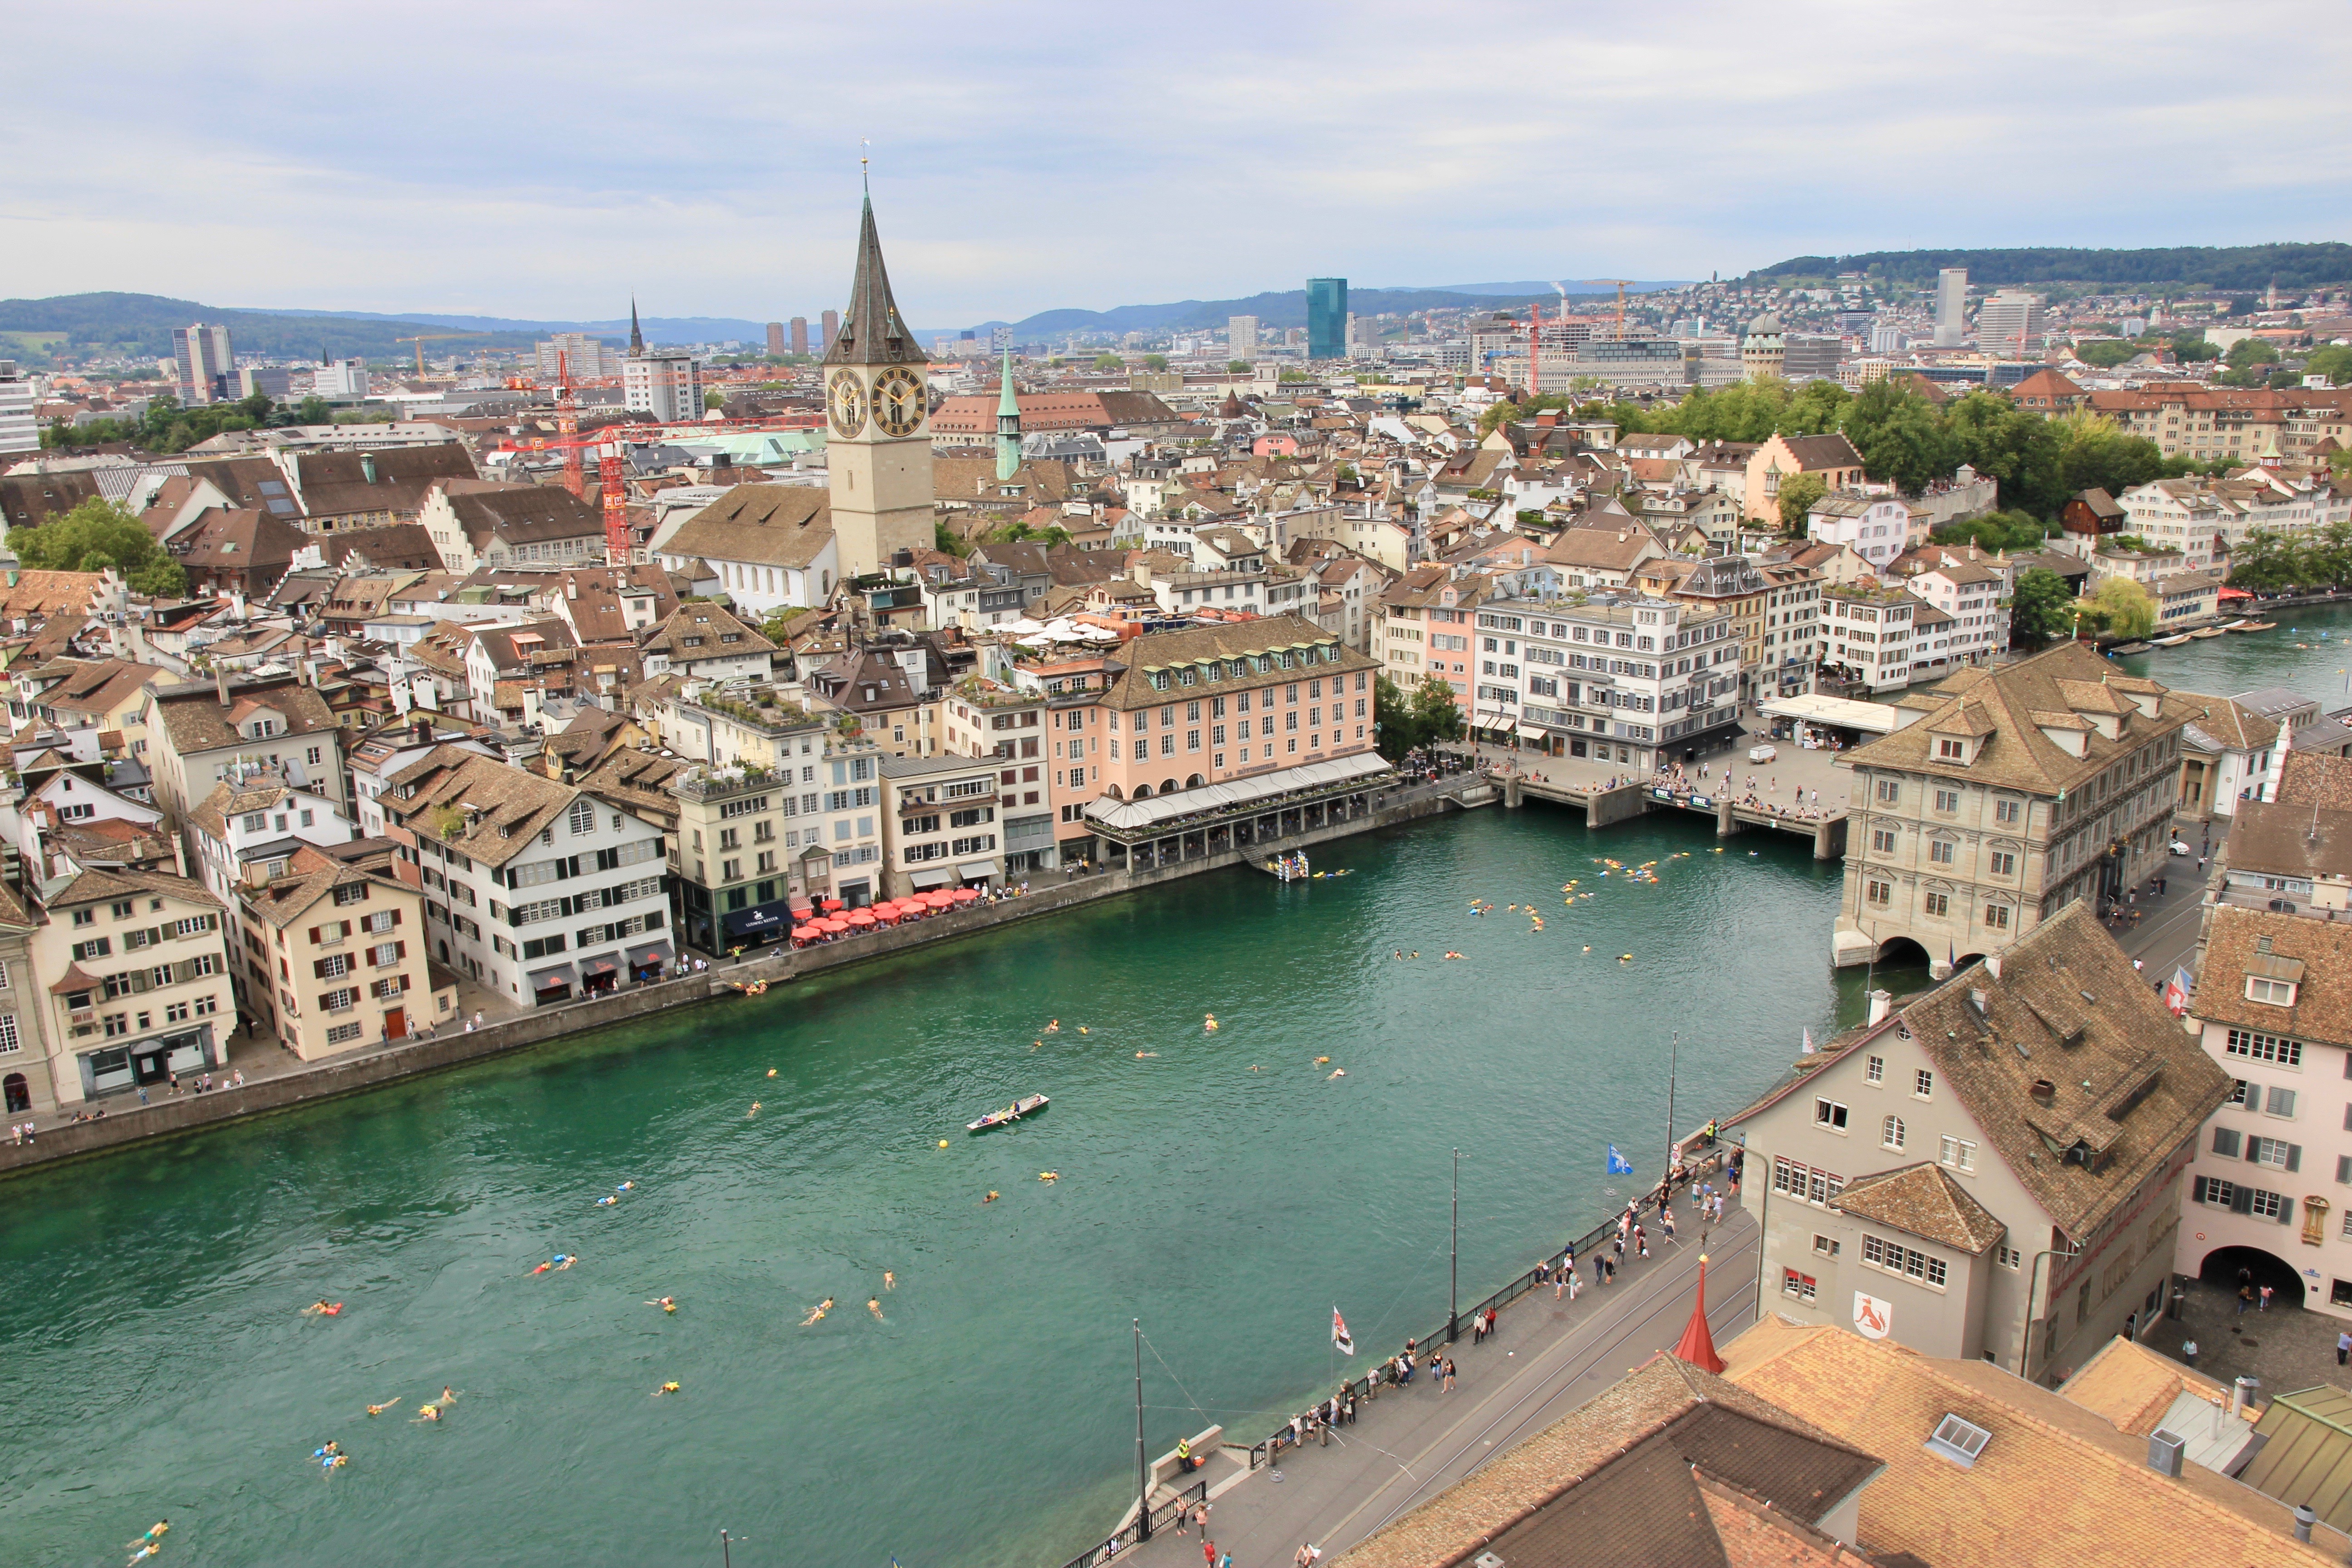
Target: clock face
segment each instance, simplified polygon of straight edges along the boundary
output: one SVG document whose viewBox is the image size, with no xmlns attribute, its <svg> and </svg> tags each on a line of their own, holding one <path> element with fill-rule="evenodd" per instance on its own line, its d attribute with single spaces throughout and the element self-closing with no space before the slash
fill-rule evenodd
<svg viewBox="0 0 2352 1568">
<path fill-rule="evenodd" d="M 885 370 L 876 382 L 874 393 L 874 416 L 878 427 L 894 437 L 912 435 L 920 426 L 927 413 L 927 400 L 920 379 L 905 366 L 894 366 Z"/>
<path fill-rule="evenodd" d="M 835 373 L 829 384 L 829 405 L 832 426 L 835 434 L 844 438 L 856 437 L 866 423 L 866 399 L 864 388 L 854 373 L 845 370 Z"/>
</svg>

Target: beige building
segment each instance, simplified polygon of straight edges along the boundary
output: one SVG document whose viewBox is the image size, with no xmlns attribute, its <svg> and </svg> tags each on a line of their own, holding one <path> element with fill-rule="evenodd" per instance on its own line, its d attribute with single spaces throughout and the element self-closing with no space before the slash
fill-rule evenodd
<svg viewBox="0 0 2352 1568">
<path fill-rule="evenodd" d="M 997 763 L 991 758 L 945 756 L 928 759 L 885 757 L 878 760 L 887 802 L 883 819 L 886 855 L 883 896 L 895 899 L 915 892 L 966 886 L 987 886 L 1003 875 Z M 1051 816 L 1045 818 L 1051 847 Z"/>
<path fill-rule="evenodd" d="M 2180 1219 L 2181 1183 L 2204 1120 L 2231 1094 L 2230 1078 L 2197 1047 L 2084 903 L 2060 910 L 2011 946 L 1895 1011 L 1874 997 L 1873 1017 L 1729 1124 L 1746 1131 L 1748 1176 L 1763 1231 L 1766 1299 L 1794 1319 L 1843 1325 L 1932 1356 L 1992 1361 L 2030 1381 L 2060 1374 L 2165 1300 Z"/>
<path fill-rule="evenodd" d="M 29 941 L 34 973 L 45 982 L 50 1076 L 59 1108 L 145 1089 L 172 1079 L 225 1066 L 235 1020 L 221 904 L 196 881 L 157 872 L 90 870 L 80 874 L 45 900 L 45 921 Z"/>
<path fill-rule="evenodd" d="M 437 989 L 428 970 L 423 895 L 390 877 L 374 875 L 314 849 L 297 850 L 288 874 L 241 890 L 239 900 L 246 944 L 261 946 L 260 963 L 274 983 L 274 1031 L 280 1043 L 305 1061 L 401 1038 L 455 1021 L 457 982 L 444 971 Z"/>
<path fill-rule="evenodd" d="M 1801 473 L 1814 475 L 1832 493 L 1862 483 L 1865 477 L 1862 458 L 1844 435 L 1788 436 L 1774 434 L 1748 457 L 1743 499 L 1747 516 L 1752 521 L 1768 521 L 1777 526 L 1779 516 L 1779 488 L 1783 479 Z"/>
<path fill-rule="evenodd" d="M 1939 977 L 1975 955 L 2001 952 L 2075 900 L 2091 900 L 2095 916 L 2167 862 L 2183 731 L 2207 706 L 2147 680 L 2122 675 L 2099 656 L 2071 643 L 2000 669 L 1967 668 L 1898 704 L 1919 718 L 1839 759 L 1854 770 L 1843 894 L 1832 950 L 1840 966 L 1885 959 L 1900 943 L 1916 946 Z"/>
<path fill-rule="evenodd" d="M 53 1077 L 55 1064 L 47 1009 L 37 1004 L 38 983 L 32 955 L 31 940 L 40 926 L 5 885 L 0 885 L 0 1099 L 8 1113 L 53 1111 L 59 1102 Z"/>
</svg>

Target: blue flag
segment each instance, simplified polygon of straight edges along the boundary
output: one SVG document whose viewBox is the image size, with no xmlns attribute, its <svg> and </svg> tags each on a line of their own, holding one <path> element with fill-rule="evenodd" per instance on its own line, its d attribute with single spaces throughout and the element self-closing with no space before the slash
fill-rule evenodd
<svg viewBox="0 0 2352 1568">
<path fill-rule="evenodd" d="M 1607 1173 L 1612 1175 L 1633 1173 L 1633 1167 L 1631 1163 L 1625 1160 L 1613 1143 L 1607 1146 Z"/>
</svg>

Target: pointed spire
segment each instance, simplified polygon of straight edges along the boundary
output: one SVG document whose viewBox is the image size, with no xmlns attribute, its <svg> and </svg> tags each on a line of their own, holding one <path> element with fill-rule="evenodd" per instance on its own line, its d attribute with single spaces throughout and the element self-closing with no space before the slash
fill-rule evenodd
<svg viewBox="0 0 2352 1568">
<path fill-rule="evenodd" d="M 645 347 L 639 322 L 637 305 L 633 295 L 631 306 L 631 325 L 629 353 L 634 356 L 643 356 Z"/>
<path fill-rule="evenodd" d="M 1705 1278 L 1707 1257 L 1701 1254 L 1697 1294 L 1692 1315 L 1673 1353 L 1679 1359 L 1718 1375 L 1726 1370 L 1727 1364 L 1716 1352 L 1706 1313 Z"/>
<path fill-rule="evenodd" d="M 996 439 L 996 473 L 1000 481 L 1009 479 L 1018 471 L 1021 460 L 1020 411 L 1013 378 L 1010 352 L 1008 348 L 1003 353 Z"/>
<path fill-rule="evenodd" d="M 850 298 L 843 313 L 839 332 L 824 354 L 824 364 L 877 366 L 902 363 L 921 364 L 927 360 L 898 310 L 887 275 L 869 195 L 863 204 L 860 237 Z"/>
</svg>

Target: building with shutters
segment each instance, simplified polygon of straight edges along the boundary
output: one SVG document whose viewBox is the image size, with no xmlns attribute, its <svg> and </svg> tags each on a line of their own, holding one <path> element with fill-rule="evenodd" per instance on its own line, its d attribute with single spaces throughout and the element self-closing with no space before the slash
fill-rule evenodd
<svg viewBox="0 0 2352 1568">
<path fill-rule="evenodd" d="M 997 764 L 990 758 L 943 756 L 925 759 L 884 757 L 878 763 L 885 795 L 885 898 L 941 889 L 990 886 L 1003 871 Z M 1042 815 L 1046 849 L 1053 846 L 1051 811 Z"/>
<path fill-rule="evenodd" d="M 357 836 L 341 804 L 324 795 L 291 786 L 280 769 L 266 763 L 240 766 L 189 814 L 185 825 L 193 870 L 225 908 L 235 909 L 247 889 L 288 877 L 296 853 L 305 847 L 331 847 L 348 843 Z M 278 984 L 271 973 L 266 943 L 257 945 L 233 932 L 229 949 L 231 977 L 240 1013 L 265 1032 L 271 1032 Z"/>
<path fill-rule="evenodd" d="M 394 874 L 421 891 L 430 957 L 471 977 L 518 1006 L 546 1005 L 657 977 L 671 956 L 664 828 L 586 789 L 527 773 L 470 750 L 443 744 L 390 775 L 373 803 L 398 850 Z"/>
<path fill-rule="evenodd" d="M 241 889 L 238 902 L 248 949 L 258 939 L 262 972 L 248 996 L 256 1023 L 305 1061 L 394 1040 L 452 1022 L 456 1016 L 456 977 L 444 969 L 437 987 L 427 961 L 423 898 L 415 889 L 310 848 L 298 850 L 285 873 Z"/>
<path fill-rule="evenodd" d="M 48 891 L 39 901 L 44 922 L 29 940 L 34 980 L 45 992 L 49 1079 L 59 1109 L 137 1091 L 226 1065 L 236 1010 L 228 974 L 222 905 L 201 884 L 182 877 L 148 871 L 89 869 Z"/>
</svg>

